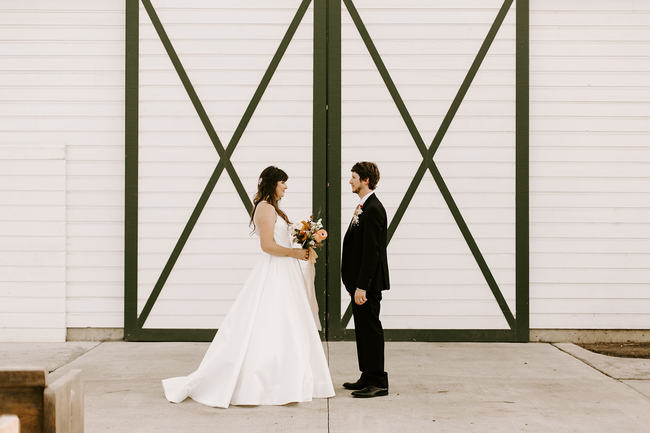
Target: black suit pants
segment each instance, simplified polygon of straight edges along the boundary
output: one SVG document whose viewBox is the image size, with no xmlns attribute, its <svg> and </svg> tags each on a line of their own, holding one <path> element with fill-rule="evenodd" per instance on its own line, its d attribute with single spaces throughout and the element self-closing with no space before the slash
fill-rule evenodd
<svg viewBox="0 0 650 433">
<path fill-rule="evenodd" d="M 388 379 L 387 374 L 384 370 L 384 337 L 382 325 L 379 317 L 380 311 L 381 291 L 366 291 L 367 301 L 362 305 L 358 305 L 354 302 L 354 298 L 352 295 L 352 309 L 354 320 L 357 352 L 358 356 L 359 367 L 362 373 L 361 379 L 370 385 L 387 388 L 388 386 Z"/>
</svg>

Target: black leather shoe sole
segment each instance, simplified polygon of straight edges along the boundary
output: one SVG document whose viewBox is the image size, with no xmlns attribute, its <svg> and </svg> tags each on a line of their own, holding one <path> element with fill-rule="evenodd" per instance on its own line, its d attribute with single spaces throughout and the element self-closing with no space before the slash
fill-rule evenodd
<svg viewBox="0 0 650 433">
<path fill-rule="evenodd" d="M 366 383 L 361 383 L 357 381 L 358 382 L 350 383 L 352 382 L 347 382 L 343 383 L 343 387 L 346 389 L 351 390 L 361 390 L 367 387 Z"/>
<path fill-rule="evenodd" d="M 352 395 L 357 398 L 370 398 L 388 395 L 388 388 L 380 388 L 373 386 L 369 386 L 361 390 L 352 392 Z"/>
</svg>

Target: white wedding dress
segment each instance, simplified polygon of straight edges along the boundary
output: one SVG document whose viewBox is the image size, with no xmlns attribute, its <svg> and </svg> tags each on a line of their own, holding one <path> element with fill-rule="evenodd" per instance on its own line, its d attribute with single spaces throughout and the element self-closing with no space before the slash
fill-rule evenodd
<svg viewBox="0 0 650 433">
<path fill-rule="evenodd" d="M 170 402 L 178 403 L 189 397 L 200 403 L 211 406 L 226 408 L 230 405 L 281 405 L 292 402 L 310 401 L 314 398 L 327 398 L 335 395 L 327 362 L 309 303 L 305 283 L 298 259 L 273 256 L 262 252 L 231 308 L 225 317 L 197 370 L 187 376 L 170 378 L 162 381 L 165 395 Z M 274 238 L 277 244 L 286 247 L 292 247 L 288 224 L 278 215 L 274 228 Z"/>
</svg>

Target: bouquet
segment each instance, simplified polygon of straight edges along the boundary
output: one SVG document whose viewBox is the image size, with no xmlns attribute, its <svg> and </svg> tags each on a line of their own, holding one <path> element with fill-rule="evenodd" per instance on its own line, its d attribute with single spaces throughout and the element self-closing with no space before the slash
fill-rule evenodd
<svg viewBox="0 0 650 433">
<path fill-rule="evenodd" d="M 323 230 L 322 219 L 314 221 L 312 215 L 308 220 L 304 220 L 294 224 L 292 228 L 292 236 L 295 243 L 300 244 L 303 249 L 309 249 L 309 262 L 313 264 L 315 263 L 318 256 L 315 251 L 315 248 L 319 247 L 328 236 L 327 231 Z"/>
<path fill-rule="evenodd" d="M 301 245 L 303 249 L 309 249 L 309 259 L 303 272 L 303 275 L 308 302 L 312 311 L 315 323 L 318 330 L 322 330 L 318 313 L 319 309 L 315 292 L 315 266 L 317 255 L 314 249 L 320 246 L 327 237 L 327 233 L 323 228 L 321 219 L 314 221 L 312 215 L 308 220 L 295 223 L 292 228 L 292 237 L 294 242 Z"/>
</svg>

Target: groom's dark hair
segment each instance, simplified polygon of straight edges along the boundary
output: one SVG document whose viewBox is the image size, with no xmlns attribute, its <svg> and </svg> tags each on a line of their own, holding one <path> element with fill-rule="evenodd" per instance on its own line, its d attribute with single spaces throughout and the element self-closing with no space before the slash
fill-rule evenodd
<svg viewBox="0 0 650 433">
<path fill-rule="evenodd" d="M 377 184 L 380 178 L 380 173 L 378 168 L 376 164 L 372 162 L 358 162 L 352 167 L 351 171 L 357 173 L 361 181 L 362 180 L 369 179 L 369 188 L 372 190 L 376 189 Z"/>
</svg>

